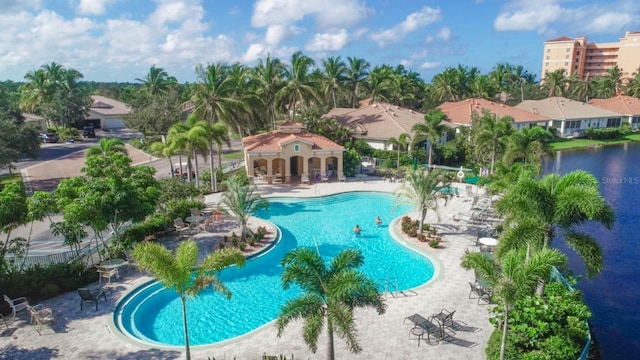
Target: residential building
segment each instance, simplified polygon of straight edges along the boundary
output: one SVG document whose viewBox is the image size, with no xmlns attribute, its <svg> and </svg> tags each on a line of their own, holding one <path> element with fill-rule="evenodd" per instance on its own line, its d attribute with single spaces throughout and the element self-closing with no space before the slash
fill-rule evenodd
<svg viewBox="0 0 640 360">
<path fill-rule="evenodd" d="M 343 157 L 344 147 L 322 136 L 304 131 L 304 124 L 290 121 L 278 123 L 278 130 L 242 138 L 245 168 L 248 176 L 269 183 L 280 182 L 289 183 L 293 181 L 327 181 L 331 179 L 343 179 Z"/>
<path fill-rule="evenodd" d="M 575 72 L 582 79 L 606 74 L 607 70 L 617 66 L 621 69 L 623 78 L 629 78 L 640 66 L 640 31 L 626 32 L 625 36 L 621 38 L 619 42 L 601 43 L 589 43 L 587 37 L 581 36 L 574 38 L 564 36 L 552 39 L 544 42 L 541 77 L 543 82 L 546 73 L 555 71 L 559 69 L 565 69 L 568 77 Z"/>
<path fill-rule="evenodd" d="M 425 124 L 424 118 L 425 114 L 420 112 L 387 103 L 377 102 L 370 103 L 370 99 L 365 99 L 360 102 L 360 107 L 356 108 L 335 108 L 323 116 L 323 118 L 332 118 L 339 122 L 340 124 L 349 128 L 354 132 L 354 136 L 367 142 L 372 148 L 392 150 L 393 146 L 387 142 L 391 138 L 397 139 L 404 133 L 413 136 L 413 126 L 417 124 Z M 448 122 L 444 122 L 445 125 L 455 129 L 455 126 Z"/>
<path fill-rule="evenodd" d="M 589 104 L 595 106 L 621 114 L 623 117 L 622 121 L 630 123 L 634 130 L 638 129 L 640 125 L 640 99 L 633 97 L 620 95 L 615 97 L 606 99 L 593 99 L 589 101 Z"/>
<path fill-rule="evenodd" d="M 518 129 L 529 127 L 540 126 L 547 128 L 550 124 L 550 119 L 542 114 L 538 114 L 499 103 L 480 98 L 472 98 L 454 102 L 445 102 L 436 108 L 439 109 L 447 115 L 447 120 L 458 126 L 472 126 L 472 115 L 482 116 L 483 111 L 488 111 L 500 118 L 507 116 L 513 119 L 513 128 Z"/>
<path fill-rule="evenodd" d="M 561 97 L 551 97 L 540 100 L 526 100 L 515 106 L 515 108 L 544 116 L 551 120 L 551 126 L 558 130 L 557 136 L 568 138 L 579 137 L 584 136 L 584 130 L 589 127 L 600 128 L 620 127 L 622 120 L 622 114 L 599 107 Z"/>
<path fill-rule="evenodd" d="M 129 105 L 119 101 L 102 96 L 96 95 L 91 95 L 92 103 L 88 115 L 85 121 L 85 125 L 92 125 L 96 128 L 109 129 L 118 129 L 126 127 L 123 120 L 125 116 L 131 113 Z"/>
</svg>

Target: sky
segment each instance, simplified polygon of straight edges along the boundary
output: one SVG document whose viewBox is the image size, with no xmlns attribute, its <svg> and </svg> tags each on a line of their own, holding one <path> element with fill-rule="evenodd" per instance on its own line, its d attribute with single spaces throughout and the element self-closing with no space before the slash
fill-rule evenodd
<svg viewBox="0 0 640 360">
<path fill-rule="evenodd" d="M 373 65 L 401 65 L 419 73 L 427 82 L 446 68 L 459 65 L 474 66 L 486 74 L 499 62 L 521 65 L 540 78 L 543 41 L 562 36 L 585 36 L 594 42 L 615 42 L 628 31 L 640 31 L 640 2 L 631 0 L 370 0 L 41 0 L 0 0 L 0 80 L 23 81 L 25 74 L 52 62 L 77 70 L 89 81 L 116 82 L 133 82 L 147 75 L 152 65 L 163 68 L 182 83 L 196 81 L 195 66 L 213 63 L 240 63 L 252 66 L 269 55 L 287 63 L 294 52 L 301 51 L 315 60 L 318 67 L 327 56 L 361 57 Z"/>
</svg>

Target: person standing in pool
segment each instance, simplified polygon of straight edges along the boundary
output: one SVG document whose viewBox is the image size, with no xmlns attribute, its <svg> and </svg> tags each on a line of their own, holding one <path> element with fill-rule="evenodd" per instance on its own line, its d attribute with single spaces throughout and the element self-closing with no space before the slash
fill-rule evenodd
<svg viewBox="0 0 640 360">
<path fill-rule="evenodd" d="M 379 227 L 381 226 L 383 222 L 379 216 L 376 216 L 375 222 L 378 228 Z"/>
<path fill-rule="evenodd" d="M 353 231 L 356 236 L 360 236 L 361 234 L 361 229 L 358 224 L 356 224 L 353 230 Z"/>
</svg>

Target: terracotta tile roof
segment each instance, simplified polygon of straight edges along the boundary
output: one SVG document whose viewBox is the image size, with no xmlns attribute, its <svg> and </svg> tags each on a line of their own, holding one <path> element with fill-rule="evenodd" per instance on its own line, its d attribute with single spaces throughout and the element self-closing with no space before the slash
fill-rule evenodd
<svg viewBox="0 0 640 360">
<path fill-rule="evenodd" d="M 482 115 L 483 108 L 499 117 L 510 116 L 516 123 L 535 122 L 550 121 L 548 117 L 523 110 L 500 103 L 478 98 L 473 98 L 455 102 L 446 102 L 437 107 L 446 114 L 448 119 L 454 124 L 471 125 L 471 117 L 474 110 L 478 115 Z"/>
<path fill-rule="evenodd" d="M 242 140 L 245 151 L 253 152 L 264 151 L 280 151 L 282 146 L 287 143 L 296 140 L 313 144 L 312 149 L 315 150 L 344 150 L 344 147 L 332 141 L 325 137 L 315 134 L 306 132 L 296 133 L 284 132 L 279 130 L 269 132 L 245 137 Z"/>
<path fill-rule="evenodd" d="M 619 117 L 619 113 L 604 109 L 581 102 L 572 100 L 562 97 L 552 97 L 547 99 L 537 100 L 526 100 L 515 106 L 516 108 L 542 115 L 555 120 L 578 119 L 612 117 L 612 116 Z"/>
<path fill-rule="evenodd" d="M 628 115 L 640 115 L 640 99 L 634 97 L 628 96 L 620 95 L 615 97 L 607 99 L 590 99 L 589 104 L 596 106 L 600 108 L 616 112 L 617 113 Z"/>
<path fill-rule="evenodd" d="M 103 115 L 126 115 L 131 113 L 129 105 L 119 101 L 102 96 L 96 95 L 91 95 L 92 101 L 91 108 L 90 110 L 96 113 Z"/>
<path fill-rule="evenodd" d="M 566 41 L 570 41 L 575 39 L 571 38 L 570 38 L 566 36 L 562 36 L 560 37 L 559 37 L 545 41 L 546 42 Z"/>
<path fill-rule="evenodd" d="M 376 102 L 372 104 L 368 105 L 368 98 L 360 102 L 365 104 L 358 108 L 334 108 L 322 117 L 336 119 L 339 123 L 352 129 L 356 133 L 357 137 L 368 139 L 378 139 L 385 140 L 392 137 L 397 138 L 404 133 L 411 134 L 414 124 L 424 124 L 424 113 L 385 103 Z M 446 121 L 442 123 L 446 126 L 454 127 L 456 126 Z"/>
</svg>

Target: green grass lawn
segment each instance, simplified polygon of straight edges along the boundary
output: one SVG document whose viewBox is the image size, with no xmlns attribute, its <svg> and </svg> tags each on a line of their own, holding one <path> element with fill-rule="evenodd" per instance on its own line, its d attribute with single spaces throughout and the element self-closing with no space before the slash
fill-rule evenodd
<svg viewBox="0 0 640 360">
<path fill-rule="evenodd" d="M 13 173 L 13 174 L 0 175 L 0 185 L 2 185 L 14 182 L 19 182 L 23 181 L 21 175 L 17 173 Z"/>
<path fill-rule="evenodd" d="M 570 139 L 558 138 L 551 142 L 550 145 L 553 150 L 560 150 L 575 149 L 596 147 L 610 145 L 620 144 L 628 142 L 640 141 L 640 134 L 634 133 L 619 139 L 599 140 L 585 139 L 587 138 Z"/>
<path fill-rule="evenodd" d="M 226 160 L 242 160 L 243 158 L 243 156 L 242 151 L 236 151 L 234 152 L 226 153 L 222 155 L 222 158 Z"/>
</svg>

